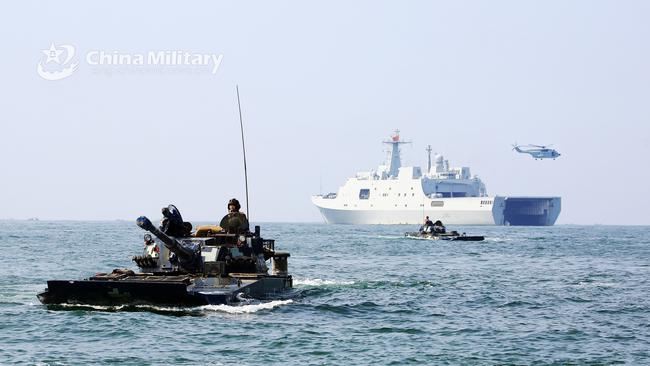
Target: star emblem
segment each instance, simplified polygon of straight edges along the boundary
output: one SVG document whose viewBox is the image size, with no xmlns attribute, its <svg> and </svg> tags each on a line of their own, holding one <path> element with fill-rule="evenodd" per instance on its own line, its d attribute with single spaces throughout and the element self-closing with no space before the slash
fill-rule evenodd
<svg viewBox="0 0 650 366">
<path fill-rule="evenodd" d="M 60 64 L 60 57 L 63 52 L 62 50 L 57 49 L 53 42 L 51 44 L 50 48 L 46 50 L 42 50 L 42 51 L 47 57 L 47 61 L 46 59 L 45 64 L 47 64 L 53 61 L 58 64 Z"/>
</svg>

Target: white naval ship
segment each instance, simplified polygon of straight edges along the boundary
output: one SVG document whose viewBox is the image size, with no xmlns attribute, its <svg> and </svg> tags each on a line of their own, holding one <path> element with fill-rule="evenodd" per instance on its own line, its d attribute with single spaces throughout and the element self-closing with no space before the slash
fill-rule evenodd
<svg viewBox="0 0 650 366">
<path fill-rule="evenodd" d="M 427 215 L 434 220 L 440 220 L 446 225 L 515 225 L 544 226 L 553 225 L 560 213 L 561 205 L 561 197 L 526 197 L 492 196 L 488 195 L 484 184 L 476 175 L 471 175 L 468 167 L 451 168 L 443 156 L 436 154 L 432 165 L 430 145 L 427 149 L 429 157 L 427 170 L 423 173 L 420 167 L 412 166 L 401 166 L 400 145 L 411 142 L 400 140 L 399 131 L 395 131 L 390 140 L 383 142 L 390 146 L 388 163 L 370 171 L 357 173 L 355 177 L 350 178 L 336 193 L 312 196 L 312 201 L 319 209 L 325 221 L 331 224 L 421 224 Z"/>
</svg>

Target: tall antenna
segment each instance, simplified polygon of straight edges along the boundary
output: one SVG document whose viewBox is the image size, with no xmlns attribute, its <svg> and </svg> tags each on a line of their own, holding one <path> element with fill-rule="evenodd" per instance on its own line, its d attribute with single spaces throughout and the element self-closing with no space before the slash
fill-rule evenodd
<svg viewBox="0 0 650 366">
<path fill-rule="evenodd" d="M 426 150 L 428 154 L 428 166 L 427 173 L 429 173 L 431 169 L 431 154 L 432 150 L 431 145 L 428 145 L 426 149 Z"/>
<path fill-rule="evenodd" d="M 404 144 L 410 144 L 410 141 L 403 141 L 400 139 L 399 130 L 395 130 L 393 135 L 391 135 L 391 139 L 382 142 L 391 146 L 390 151 L 390 159 L 388 165 L 389 170 L 388 175 L 394 177 L 398 176 L 399 169 L 401 166 L 401 161 L 399 145 Z"/>
<path fill-rule="evenodd" d="M 248 215 L 248 219 L 250 222 L 249 197 L 248 183 L 247 174 L 247 167 L 246 154 L 244 136 L 243 123 L 241 107 L 238 85 L 236 85 L 236 89 L 238 106 L 240 125 L 242 145 L 243 155 L 243 160 L 245 179 L 246 201 L 246 214 Z"/>
</svg>

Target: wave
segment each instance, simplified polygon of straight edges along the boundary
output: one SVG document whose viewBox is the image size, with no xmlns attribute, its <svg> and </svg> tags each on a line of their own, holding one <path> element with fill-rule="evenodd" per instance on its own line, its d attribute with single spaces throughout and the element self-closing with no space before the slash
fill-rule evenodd
<svg viewBox="0 0 650 366">
<path fill-rule="evenodd" d="M 151 305 L 140 304 L 140 305 L 129 304 L 119 305 L 104 305 L 82 304 L 75 304 L 61 303 L 57 304 L 47 305 L 47 308 L 67 310 L 93 310 L 113 312 L 125 310 L 132 310 L 170 312 L 186 312 L 195 309 L 191 307 L 175 307 Z"/>
<path fill-rule="evenodd" d="M 269 310 L 280 306 L 289 304 L 293 302 L 293 300 L 276 300 L 268 302 L 256 304 L 236 305 L 209 305 L 201 306 L 200 309 L 205 310 L 219 312 L 223 312 L 231 314 L 243 314 L 254 313 L 263 310 Z"/>
<path fill-rule="evenodd" d="M 485 241 L 488 242 L 496 242 L 496 243 L 512 241 L 515 240 L 515 239 L 507 237 L 485 237 Z"/>
<path fill-rule="evenodd" d="M 408 327 L 404 328 L 398 327 L 380 327 L 378 328 L 370 328 L 368 331 L 371 333 L 393 333 L 416 334 L 422 334 L 427 332 L 417 328 L 412 328 Z"/>
<path fill-rule="evenodd" d="M 497 305 L 498 308 L 519 307 L 521 306 L 526 307 L 537 307 L 540 305 L 536 303 L 520 300 L 512 300 L 514 301 L 510 301 Z"/>
<path fill-rule="evenodd" d="M 192 315 L 190 314 L 205 313 L 206 311 L 217 312 L 221 312 L 235 314 L 254 313 L 263 310 L 272 309 L 282 305 L 290 304 L 294 300 L 275 300 L 270 302 L 258 303 L 248 303 L 240 305 L 207 305 L 195 307 L 179 307 L 151 305 L 117 305 L 113 306 L 82 304 L 63 304 L 49 305 L 48 307 L 53 309 L 70 310 L 92 310 L 112 312 L 123 311 L 150 311 L 158 313 L 162 313 L 175 314 L 173 313 Z"/>
<path fill-rule="evenodd" d="M 324 303 L 313 305 L 312 304 L 313 308 L 319 311 L 330 312 L 343 315 L 357 314 L 359 313 L 374 312 L 381 307 L 379 304 L 371 301 L 365 301 L 359 303 L 337 304 Z"/>
<path fill-rule="evenodd" d="M 370 238 L 389 239 L 401 239 L 408 238 L 404 235 L 366 235 L 361 237 L 365 237 Z"/>
<path fill-rule="evenodd" d="M 429 241 L 439 240 L 437 239 L 424 237 L 408 236 L 402 236 L 401 238 L 408 240 L 431 240 Z"/>
<path fill-rule="evenodd" d="M 589 287 L 598 287 L 605 288 L 616 287 L 617 285 L 616 283 L 612 282 L 605 282 L 589 280 L 584 280 L 586 281 L 580 281 L 576 284 L 573 286 L 580 287 L 584 287 L 582 288 Z"/>
<path fill-rule="evenodd" d="M 110 311 L 118 311 L 129 307 L 134 308 L 137 306 L 133 305 L 117 305 L 113 306 L 105 305 L 78 304 L 77 304 L 60 303 L 58 304 L 51 304 L 45 305 L 48 309 L 63 310 L 87 310 Z M 40 304 L 30 303 L 29 302 L 29 306 L 38 305 L 36 306 L 41 306 Z"/>
<path fill-rule="evenodd" d="M 354 281 L 329 280 L 317 278 L 312 279 L 294 279 L 293 283 L 294 285 L 313 286 L 322 286 L 343 285 L 351 285 L 355 283 Z"/>
</svg>

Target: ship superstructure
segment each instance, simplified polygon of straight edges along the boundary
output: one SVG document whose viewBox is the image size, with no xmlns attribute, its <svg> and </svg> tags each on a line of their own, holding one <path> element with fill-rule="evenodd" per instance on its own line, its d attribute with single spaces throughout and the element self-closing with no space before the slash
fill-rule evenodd
<svg viewBox="0 0 650 366">
<path fill-rule="evenodd" d="M 411 142 L 401 140 L 398 130 L 384 143 L 389 145 L 389 158 L 386 164 L 380 165 L 377 169 L 358 173 L 339 188 L 338 192 L 313 196 L 312 201 L 319 209 L 325 221 L 334 224 L 421 224 L 425 216 L 441 220 L 446 224 L 461 225 L 527 225 L 538 226 L 553 225 L 560 213 L 561 201 L 560 197 L 525 197 L 491 196 L 487 194 L 485 186 L 479 177 L 470 173 L 469 167 L 450 167 L 448 160 L 437 153 L 431 161 L 431 150 L 428 146 L 429 158 L 426 172 L 416 166 L 401 166 L 400 145 Z"/>
</svg>

